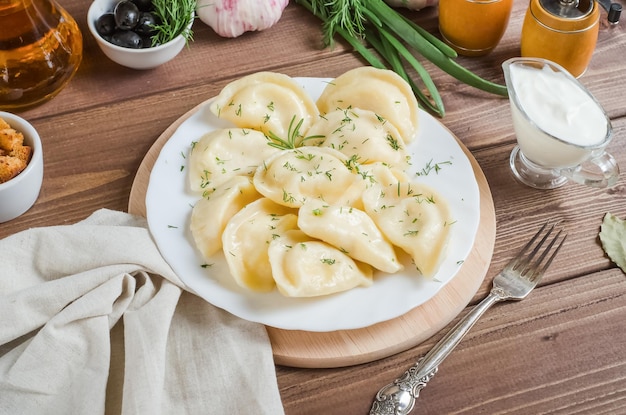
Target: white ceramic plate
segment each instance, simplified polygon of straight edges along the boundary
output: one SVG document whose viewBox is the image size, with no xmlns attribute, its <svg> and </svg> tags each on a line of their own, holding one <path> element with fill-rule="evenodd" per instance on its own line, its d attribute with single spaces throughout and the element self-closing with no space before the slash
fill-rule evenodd
<svg viewBox="0 0 626 415">
<path fill-rule="evenodd" d="M 244 319 L 287 330 L 330 331 L 363 328 L 379 322 L 395 318 L 426 302 L 454 277 L 471 250 L 478 228 L 480 216 L 479 189 L 469 160 L 452 134 L 427 112 L 420 112 L 420 129 L 416 138 L 408 147 L 413 156 L 411 173 L 430 172 L 415 178 L 437 189 L 447 200 L 456 221 L 453 225 L 448 253 L 437 274 L 431 279 L 421 276 L 409 265 L 401 272 L 392 275 L 381 273 L 375 274 L 375 282 L 371 287 L 354 289 L 340 294 L 309 299 L 287 298 L 275 291 L 271 293 L 254 293 L 238 287 L 230 276 L 223 256 L 209 267 L 201 267 L 206 262 L 195 248 L 189 228 L 191 210 L 198 197 L 188 189 L 186 172 L 187 156 L 191 143 L 209 131 L 232 126 L 209 112 L 208 101 L 180 125 L 163 147 L 152 169 L 146 196 L 146 205 L 149 228 L 164 258 L 190 290 L 214 305 Z M 315 100 L 320 95 L 328 79 L 316 78 L 295 78 Z"/>
</svg>

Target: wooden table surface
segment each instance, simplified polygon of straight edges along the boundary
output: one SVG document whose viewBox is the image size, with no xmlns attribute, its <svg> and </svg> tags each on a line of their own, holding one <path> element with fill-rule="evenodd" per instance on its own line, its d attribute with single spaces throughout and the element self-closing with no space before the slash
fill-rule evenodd
<svg viewBox="0 0 626 415">
<path fill-rule="evenodd" d="M 626 183 L 623 176 L 613 189 L 594 189 L 572 184 L 550 191 L 535 190 L 518 184 L 509 172 L 508 157 L 515 142 L 507 99 L 486 94 L 461 84 L 425 61 L 443 97 L 447 112 L 441 121 L 468 147 L 487 177 L 495 205 L 497 229 L 492 263 L 472 305 L 486 295 L 493 277 L 547 218 L 561 218 L 569 234 L 566 244 L 539 287 L 523 302 L 498 304 L 480 320 L 421 393 L 415 413 L 434 414 L 620 414 L 626 413 L 626 275 L 606 258 L 598 239 L 599 226 L 606 211 L 626 219 Z M 236 39 L 221 39 L 199 20 L 194 25 L 195 41 L 172 62 L 150 71 L 135 71 L 113 64 L 100 51 L 87 30 L 86 17 L 89 1 L 65 0 L 60 3 L 76 18 L 84 34 L 84 58 L 78 73 L 66 89 L 49 103 L 22 113 L 40 131 L 45 149 L 45 173 L 42 191 L 35 207 L 19 218 L 0 226 L 0 238 L 31 227 L 75 223 L 100 208 L 126 211 L 131 187 L 142 159 L 160 134 L 175 120 L 202 101 L 216 95 L 227 82 L 256 71 L 269 70 L 296 76 L 333 77 L 365 63 L 340 42 L 333 50 L 321 48 L 320 22 L 297 4 L 289 4 L 277 26 L 263 32 L 247 34 Z M 445 333 L 445 329 L 417 347 L 377 361 L 356 366 L 328 369 L 304 369 L 276 366 L 280 390 L 287 415 L 324 414 L 367 414 L 376 391 L 405 371 Z M 592 63 L 580 80 L 598 98 L 612 119 L 615 136 L 608 149 L 626 170 L 626 64 L 626 15 L 617 27 L 610 28 L 603 21 Z M 461 63 L 486 78 L 503 83 L 501 61 L 518 54 L 521 23 L 528 1 L 515 0 L 513 15 L 503 40 L 492 54 L 479 58 L 458 58 Z M 433 8 L 409 15 L 433 33 L 437 33 L 437 10 Z"/>
</svg>

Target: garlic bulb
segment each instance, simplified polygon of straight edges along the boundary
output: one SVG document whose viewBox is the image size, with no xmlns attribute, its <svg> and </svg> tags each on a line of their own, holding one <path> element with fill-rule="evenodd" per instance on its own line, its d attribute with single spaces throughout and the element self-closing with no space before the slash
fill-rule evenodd
<svg viewBox="0 0 626 415">
<path fill-rule="evenodd" d="M 268 28 L 274 25 L 280 18 L 284 9 L 290 0 L 198 0 L 197 13 L 200 20 L 212 28 L 219 36 L 233 38 L 239 36 L 245 32 L 252 31 L 260 31 Z"/>
</svg>

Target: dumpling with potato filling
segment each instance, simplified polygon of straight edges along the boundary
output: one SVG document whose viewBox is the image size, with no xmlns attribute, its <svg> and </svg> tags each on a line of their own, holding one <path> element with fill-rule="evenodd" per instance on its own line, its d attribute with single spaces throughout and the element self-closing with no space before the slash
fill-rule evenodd
<svg viewBox="0 0 626 415">
<path fill-rule="evenodd" d="M 198 200 L 193 206 L 190 223 L 190 230 L 196 246 L 206 260 L 222 248 L 222 235 L 228 221 L 240 210 L 250 203 L 261 197 L 254 187 L 250 177 L 244 176 L 234 176 L 225 182 L 221 183 L 213 192 Z"/>
<path fill-rule="evenodd" d="M 297 228 L 297 212 L 291 209 L 277 204 L 266 198 L 261 198 L 249 204 L 233 216 L 227 224 L 222 237 L 223 250 L 231 275 L 240 286 L 257 292 L 270 292 L 275 286 L 268 256 L 268 246 L 273 240 L 283 238 L 286 231 Z"/>
<path fill-rule="evenodd" d="M 265 71 L 252 74 L 233 81 L 225 86 L 210 105 L 211 112 L 218 117 L 230 121 L 237 127 L 254 129 L 267 134 L 272 133 L 285 140 L 288 136 L 290 124 L 294 127 L 302 121 L 299 131 L 304 133 L 317 118 L 319 112 L 314 101 L 306 92 L 303 87 L 292 78 L 284 74 Z"/>
<path fill-rule="evenodd" d="M 317 105 L 321 114 L 325 115 L 337 109 L 359 108 L 369 110 L 391 123 L 396 127 L 407 145 L 413 140 L 418 130 L 419 122 L 419 108 L 417 100 L 411 88 L 407 82 L 393 71 L 385 69 L 380 69 L 368 66 L 364 66 L 347 71 L 327 84 L 317 101 Z"/>
<path fill-rule="evenodd" d="M 234 176 L 252 176 L 258 167 L 266 158 L 279 150 L 267 144 L 268 140 L 263 133 L 253 130 L 238 128 L 218 129 L 203 135 L 201 139 L 193 144 L 190 153 L 188 177 L 191 191 L 207 193 Z"/>
<path fill-rule="evenodd" d="M 324 138 L 320 145 L 338 150 L 350 158 L 354 158 L 364 165 L 375 162 L 382 162 L 401 169 L 406 169 L 409 165 L 410 158 L 405 146 L 404 140 L 395 126 L 372 111 L 356 108 L 340 109 L 328 113 L 318 119 L 307 132 L 307 136 L 323 136 Z"/>
<path fill-rule="evenodd" d="M 326 243 L 308 236 L 300 230 L 286 231 L 283 237 L 275 239 L 270 243 L 268 253 L 271 266 L 277 288 L 283 295 L 291 297 L 312 297 L 332 294 L 344 291 L 360 286 L 370 286 L 373 281 L 373 270 L 369 265 L 357 262 L 338 249 Z"/>
<path fill-rule="evenodd" d="M 307 199 L 320 199 L 332 204 L 347 204 L 360 199 L 364 183 L 355 166 L 351 164 L 345 155 L 335 150 L 328 148 L 309 146 L 305 146 L 294 149 L 283 150 L 273 155 L 258 167 L 253 179 L 254 185 L 261 194 L 279 204 L 290 207 L 299 208 Z"/>
<path fill-rule="evenodd" d="M 447 201 L 432 189 L 423 184 L 407 182 L 398 182 L 387 186 L 377 185 L 369 187 L 363 194 L 363 204 L 366 212 L 374 221 L 378 227 L 391 243 L 408 253 L 419 270 L 424 276 L 431 277 L 436 273 L 445 254 L 453 220 L 451 218 Z"/>
<path fill-rule="evenodd" d="M 369 216 L 363 211 L 354 207 L 331 205 L 319 200 L 309 200 L 298 210 L 298 227 L 305 233 L 311 237 L 319 239 L 332 245 L 354 259 L 366 263 L 383 272 L 394 273 L 404 268 L 398 260 L 393 246 L 384 236 Z"/>
</svg>

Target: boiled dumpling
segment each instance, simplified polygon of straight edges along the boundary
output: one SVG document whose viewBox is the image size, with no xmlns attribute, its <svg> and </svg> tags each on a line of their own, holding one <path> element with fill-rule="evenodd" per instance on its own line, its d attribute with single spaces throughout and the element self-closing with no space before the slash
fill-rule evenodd
<svg viewBox="0 0 626 415">
<path fill-rule="evenodd" d="M 359 165 L 359 173 L 367 182 L 369 187 L 373 185 L 379 185 L 384 187 L 396 185 L 400 182 L 405 182 L 409 181 L 409 177 L 405 171 L 390 166 L 382 162 L 377 162 L 375 163 Z"/>
<path fill-rule="evenodd" d="M 214 188 L 234 176 L 252 176 L 258 167 L 266 158 L 279 150 L 267 144 L 268 140 L 262 132 L 237 128 L 231 129 L 219 129 L 208 133 L 192 146 L 189 162 L 189 181 L 191 190 L 206 193 L 212 192 Z"/>
<path fill-rule="evenodd" d="M 399 182 L 386 186 L 376 185 L 369 188 L 363 193 L 363 202 L 366 212 L 374 221 L 391 243 L 402 249 L 410 255 L 418 269 L 426 276 L 431 276 L 435 274 L 445 253 L 452 222 L 446 200 L 433 190 L 423 184 L 406 182 Z"/>
<path fill-rule="evenodd" d="M 319 113 L 314 101 L 294 79 L 286 75 L 272 72 L 258 72 L 236 80 L 226 85 L 210 105 L 211 112 L 220 118 L 226 119 L 239 127 L 255 129 L 266 134 L 272 133 L 283 139 L 288 139 L 290 124 L 294 127 L 302 120 L 300 128 L 301 133 L 305 132 L 317 118 Z"/>
<path fill-rule="evenodd" d="M 234 215 L 228 223 L 223 234 L 223 250 L 231 274 L 239 286 L 258 292 L 267 292 L 272 290 L 275 285 L 268 257 L 268 247 L 271 241 L 282 238 L 286 231 L 297 227 L 297 212 L 293 210 L 277 204 L 266 198 L 261 198 L 251 203 Z"/>
<path fill-rule="evenodd" d="M 403 169 L 407 168 L 409 164 L 409 156 L 403 139 L 395 126 L 371 111 L 358 108 L 330 111 L 313 124 L 306 134 L 310 136 L 323 136 L 324 138 L 320 145 L 338 150 L 350 158 L 354 158 L 363 164 L 382 162 Z"/>
<path fill-rule="evenodd" d="M 271 266 L 277 288 L 283 295 L 291 297 L 309 297 L 332 294 L 351 289 L 358 286 L 368 286 L 372 284 L 373 271 L 368 265 L 356 262 L 338 249 L 321 241 L 313 239 L 299 230 L 292 230 L 287 232 L 280 238 L 274 240 L 270 243 L 268 253 Z"/>
<path fill-rule="evenodd" d="M 322 115 L 327 114 L 337 109 L 361 108 L 372 111 L 394 125 L 403 137 L 405 143 L 411 142 L 418 131 L 419 111 L 418 103 L 416 98 L 407 82 L 393 71 L 365 66 L 347 71 L 327 84 L 317 102 L 318 109 Z"/>
<path fill-rule="evenodd" d="M 350 164 L 346 156 L 335 150 L 328 148 L 304 146 L 296 149 L 283 150 L 275 154 L 258 167 L 253 179 L 253 183 L 259 192 L 268 198 L 279 204 L 291 207 L 298 208 L 308 199 L 315 198 L 323 200 L 329 203 L 340 203 L 349 205 L 352 201 L 359 200 L 364 184 L 362 177 L 357 172 L 355 166 Z"/>
<path fill-rule="evenodd" d="M 192 209 L 190 229 L 196 246 L 205 259 L 222 249 L 222 235 L 228 221 L 241 209 L 253 201 L 261 197 L 254 187 L 250 177 L 242 176 L 235 176 L 223 183 L 207 196 L 197 201 Z"/>
<path fill-rule="evenodd" d="M 312 237 L 317 238 L 338 248 L 352 258 L 368 264 L 384 272 L 395 273 L 403 268 L 397 257 L 394 249 L 390 242 L 386 239 L 370 217 L 362 210 L 347 206 L 329 205 L 319 200 L 309 200 L 298 211 L 298 226 L 303 232 Z"/>
</svg>

